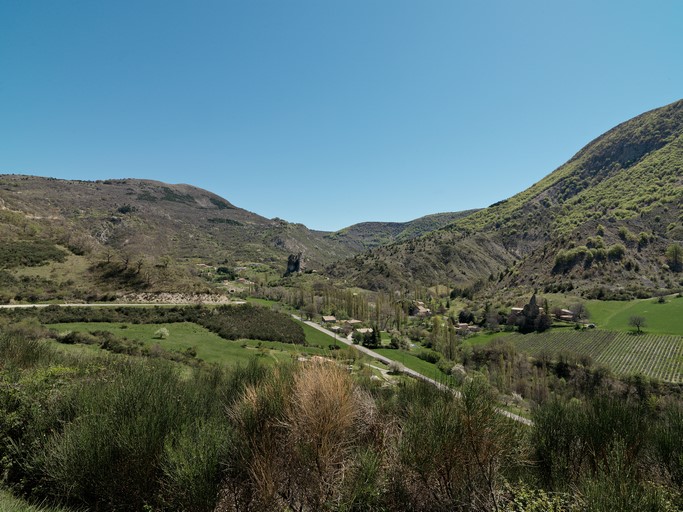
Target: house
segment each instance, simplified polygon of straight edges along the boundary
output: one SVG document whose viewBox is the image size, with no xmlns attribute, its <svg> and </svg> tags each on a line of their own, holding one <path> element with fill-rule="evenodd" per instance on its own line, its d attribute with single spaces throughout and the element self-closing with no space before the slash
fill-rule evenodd
<svg viewBox="0 0 683 512">
<path fill-rule="evenodd" d="M 558 318 L 561 320 L 570 322 L 575 320 L 576 316 L 574 312 L 570 310 L 566 309 L 561 309 L 559 313 Z"/>
<path fill-rule="evenodd" d="M 524 309 L 523 307 L 512 307 L 511 309 L 511 313 L 518 315 L 522 313 L 523 313 Z M 542 314 L 544 313 L 544 308 L 542 307 L 538 307 L 539 313 Z"/>
<path fill-rule="evenodd" d="M 336 317 L 331 315 L 327 316 L 323 315 L 322 318 L 322 322 L 325 323 L 333 323 L 337 321 Z"/>
<path fill-rule="evenodd" d="M 355 319 L 350 319 L 345 321 L 345 323 L 349 325 L 354 325 L 361 324 L 362 322 L 362 321 Z"/>
<path fill-rule="evenodd" d="M 425 306 L 424 302 L 420 301 L 416 301 L 417 316 L 418 316 L 422 317 L 431 315 L 431 310 Z"/>
<path fill-rule="evenodd" d="M 422 316 L 422 317 L 431 315 L 431 311 L 430 309 L 423 306 L 418 305 L 417 308 L 417 316 Z"/>
<path fill-rule="evenodd" d="M 372 333 L 374 329 L 370 328 L 360 328 L 356 330 L 358 333 L 363 334 Z"/>
</svg>

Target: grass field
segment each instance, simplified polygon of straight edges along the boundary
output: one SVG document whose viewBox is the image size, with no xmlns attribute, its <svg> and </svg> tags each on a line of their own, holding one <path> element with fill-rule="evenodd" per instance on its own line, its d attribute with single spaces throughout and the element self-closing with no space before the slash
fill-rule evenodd
<svg viewBox="0 0 683 512">
<path fill-rule="evenodd" d="M 410 369 L 418 372 L 425 376 L 429 377 L 438 381 L 445 381 L 448 377 L 441 372 L 434 364 L 425 361 L 403 350 L 390 349 L 386 348 L 378 348 L 373 350 L 381 355 L 399 363 Z"/>
<path fill-rule="evenodd" d="M 518 350 L 536 356 L 544 352 L 556 355 L 562 352 L 589 356 L 594 362 L 610 368 L 615 374 L 622 375 L 640 373 L 647 376 L 670 382 L 683 382 L 683 338 L 679 336 L 646 333 L 638 335 L 632 333 L 600 330 L 577 331 L 573 330 L 554 330 L 541 334 L 514 335 L 502 339 L 514 344 Z"/>
<path fill-rule="evenodd" d="M 479 333 L 466 337 L 463 341 L 463 346 L 471 346 L 482 345 L 490 342 L 495 339 L 507 336 L 511 333 L 505 332 L 493 332 L 491 333 Z"/>
<path fill-rule="evenodd" d="M 306 341 L 309 345 L 318 346 L 324 348 L 328 348 L 330 344 L 335 344 L 342 345 L 342 343 L 335 340 L 335 338 L 328 335 L 304 323 L 297 320 L 293 320 L 302 326 L 304 330 Z"/>
<path fill-rule="evenodd" d="M 634 329 L 628 325 L 630 317 L 635 315 L 644 317 L 646 321 L 645 331 L 649 333 L 662 334 L 683 335 L 683 298 L 674 296 L 668 296 L 665 303 L 661 304 L 655 299 L 646 299 L 630 301 L 587 301 L 586 306 L 590 314 L 590 321 L 596 324 L 600 329 L 620 331 L 626 331 Z"/>
<path fill-rule="evenodd" d="M 282 307 L 283 307 L 283 304 L 279 302 L 271 300 L 259 298 L 252 297 L 248 297 L 247 296 L 246 301 L 253 304 L 258 305 L 269 307 L 275 306 Z"/>
<path fill-rule="evenodd" d="M 308 344 L 319 345 L 324 348 L 265 341 L 250 340 L 227 341 L 195 323 L 150 324 L 127 324 L 90 322 L 92 323 L 65 323 L 46 325 L 61 332 L 72 331 L 89 332 L 99 330 L 111 332 L 117 336 L 139 341 L 148 347 L 158 344 L 168 351 L 182 351 L 193 346 L 197 352 L 197 357 L 207 362 L 231 365 L 244 364 L 255 355 L 263 356 L 264 360 L 273 362 L 290 359 L 300 354 L 321 355 L 329 354 L 328 345 L 335 340 L 307 326 L 304 329 Z M 155 332 L 163 327 L 169 330 L 169 336 L 165 339 L 154 338 Z"/>
</svg>

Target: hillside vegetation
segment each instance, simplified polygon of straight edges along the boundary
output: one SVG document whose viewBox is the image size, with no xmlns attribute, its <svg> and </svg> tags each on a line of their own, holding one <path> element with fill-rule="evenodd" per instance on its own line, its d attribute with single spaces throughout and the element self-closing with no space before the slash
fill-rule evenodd
<svg viewBox="0 0 683 512">
<path fill-rule="evenodd" d="M 221 293 L 221 288 L 212 284 L 237 276 L 241 269 L 281 276 L 286 269 L 289 254 L 302 254 L 302 271 L 321 270 L 325 265 L 354 255 L 368 247 L 412 238 L 438 228 L 470 212 L 437 214 L 405 223 L 365 223 L 334 233 L 310 230 L 301 224 L 293 224 L 277 218 L 267 219 L 237 207 L 211 192 L 187 185 L 172 185 L 154 181 L 134 179 L 91 181 L 62 180 L 20 175 L 0 175 L 0 236 L 4 242 L 0 250 L 0 301 L 44 301 L 52 299 L 106 300 L 126 292 L 150 292 Z"/>
<path fill-rule="evenodd" d="M 635 296 L 661 288 L 676 288 L 681 279 L 666 257 L 667 247 L 683 240 L 680 206 L 683 194 L 683 100 L 641 115 L 616 127 L 587 145 L 568 162 L 528 189 L 508 199 L 467 216 L 421 238 L 376 249 L 332 266 L 332 274 L 361 286 L 389 289 L 408 285 L 412 280 L 423 284 L 474 283 L 479 280 L 490 280 L 488 287 L 499 290 L 512 287 L 540 288 L 550 291 L 578 289 L 587 295 L 602 298 L 612 296 Z"/>
<path fill-rule="evenodd" d="M 278 263 L 284 268 L 288 254 L 302 252 L 313 268 L 353 252 L 342 244 L 326 239 L 324 233 L 312 231 L 299 224 L 291 224 L 279 219 L 267 219 L 237 207 L 211 192 L 187 185 L 173 185 L 147 180 L 130 179 L 94 181 L 59 180 L 32 176 L 2 175 L 0 179 L 0 228 L 5 236 L 20 240 L 38 236 L 60 242 L 77 254 L 110 249 L 119 250 L 133 257 L 140 255 L 184 259 L 198 258 L 207 261 L 254 261 Z"/>
<path fill-rule="evenodd" d="M 469 215 L 479 210 L 465 210 L 467 211 L 432 214 L 407 222 L 366 222 L 353 225 L 328 235 L 327 238 L 343 241 L 361 251 L 396 242 L 407 241 L 444 227 L 455 220 Z"/>
</svg>

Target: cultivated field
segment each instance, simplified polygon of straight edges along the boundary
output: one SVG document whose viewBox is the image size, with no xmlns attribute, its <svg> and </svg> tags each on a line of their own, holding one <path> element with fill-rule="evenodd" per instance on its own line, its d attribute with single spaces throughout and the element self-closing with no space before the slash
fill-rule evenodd
<svg viewBox="0 0 683 512">
<path fill-rule="evenodd" d="M 610 368 L 615 374 L 622 375 L 640 373 L 647 376 L 670 382 L 683 382 L 683 340 L 681 336 L 651 334 L 645 333 L 638 335 L 632 333 L 597 330 L 579 331 L 564 331 L 555 330 L 540 334 L 530 334 L 523 336 L 512 336 L 503 339 L 511 342 L 521 351 L 536 356 L 545 352 L 555 356 L 560 353 L 567 353 L 589 356 L 594 362 Z"/>
</svg>

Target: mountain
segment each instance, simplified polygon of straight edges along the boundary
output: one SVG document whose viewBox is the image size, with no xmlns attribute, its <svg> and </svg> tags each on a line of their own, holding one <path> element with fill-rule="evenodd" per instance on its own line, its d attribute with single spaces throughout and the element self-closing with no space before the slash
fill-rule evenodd
<svg viewBox="0 0 683 512">
<path fill-rule="evenodd" d="M 153 252 L 160 256 L 167 255 L 177 259 L 223 260 L 268 262 L 284 267 L 289 253 L 304 252 L 308 263 L 315 268 L 354 252 L 343 244 L 325 238 L 325 233 L 309 230 L 301 224 L 292 224 L 279 219 L 268 219 L 237 207 L 213 193 L 188 185 L 173 185 L 147 180 L 130 179 L 97 181 L 74 181 L 26 176 L 4 175 L 0 177 L 0 206 L 5 210 L 21 212 L 38 223 L 59 225 L 67 236 L 66 245 L 81 245 L 84 250 L 95 246 L 110 247 L 137 254 Z"/>
<path fill-rule="evenodd" d="M 462 214 L 439 214 L 407 223 L 368 223 L 336 233 L 310 230 L 301 224 L 292 224 L 280 219 L 268 219 L 238 207 L 211 192 L 188 185 L 173 185 L 150 180 L 124 179 L 97 181 L 64 180 L 22 175 L 0 175 L 0 237 L 3 241 L 0 251 L 0 300 L 75 297 L 127 291 L 210 291 L 212 281 L 222 282 L 227 277 L 235 277 L 235 269 L 249 269 L 247 277 L 253 279 L 254 274 L 280 276 L 286 271 L 289 254 L 302 254 L 304 270 L 320 270 L 335 261 L 353 256 L 374 240 L 404 239 L 442 225 Z M 223 274 L 216 275 L 209 270 L 221 267 Z"/>
<path fill-rule="evenodd" d="M 42 299 L 62 293 L 71 296 L 66 290 L 77 287 L 81 296 L 94 289 L 101 293 L 125 290 L 207 290 L 208 282 L 200 276 L 206 266 L 222 266 L 229 275 L 235 267 L 260 265 L 262 269 L 282 273 L 286 269 L 288 254 L 303 253 L 305 268 L 319 269 L 335 260 L 355 254 L 356 250 L 344 243 L 326 238 L 327 233 L 310 230 L 300 224 L 292 224 L 279 219 L 268 219 L 240 208 L 211 192 L 187 185 L 172 185 L 154 181 L 133 179 L 94 181 L 77 181 L 17 175 L 0 175 L 0 236 L 4 243 L 0 251 L 0 280 L 6 289 L 22 289 L 29 295 L 34 289 Z"/>
<path fill-rule="evenodd" d="M 432 214 L 407 222 L 365 222 L 356 224 L 325 236 L 330 239 L 341 241 L 357 250 L 362 251 L 397 242 L 410 240 L 421 236 L 429 232 L 442 228 L 455 220 L 471 214 L 479 210 L 469 210 L 465 211 Z"/>
<path fill-rule="evenodd" d="M 519 286 L 554 291 L 575 289 L 587 296 L 629 297 L 648 294 L 660 288 L 674 288 L 680 285 L 680 276 L 667 265 L 666 249 L 683 238 L 680 209 L 683 192 L 683 100 L 643 114 L 617 126 L 588 144 L 565 164 L 523 192 L 458 220 L 441 229 L 414 240 L 381 247 L 330 266 L 329 273 L 351 284 L 372 288 L 395 289 L 416 282 L 426 285 L 445 284 L 488 289 L 493 292 Z"/>
</svg>

